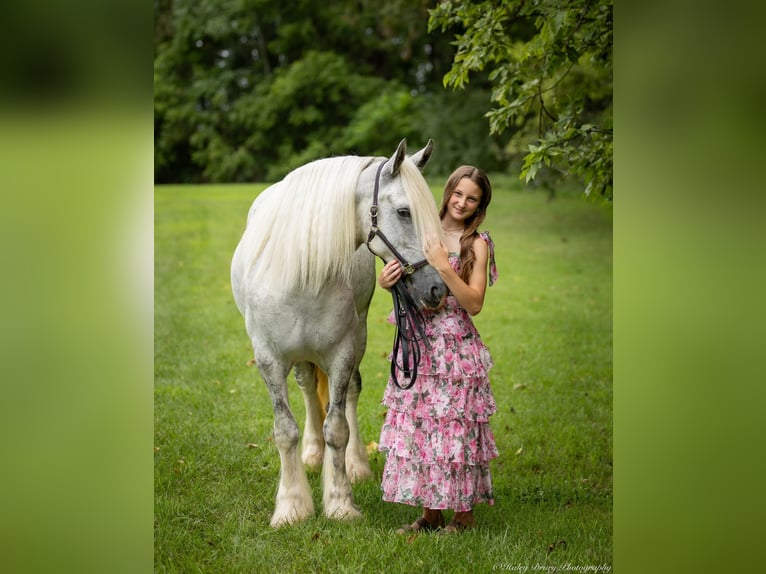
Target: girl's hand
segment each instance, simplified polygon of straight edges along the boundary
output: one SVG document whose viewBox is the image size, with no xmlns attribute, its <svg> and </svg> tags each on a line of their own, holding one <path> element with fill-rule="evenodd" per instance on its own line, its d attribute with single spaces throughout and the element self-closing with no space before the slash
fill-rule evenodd
<svg viewBox="0 0 766 574">
<path fill-rule="evenodd" d="M 449 252 L 445 244 L 436 237 L 434 236 L 429 236 L 426 241 L 424 252 L 427 262 L 438 271 L 447 267 L 449 267 Z"/>
<path fill-rule="evenodd" d="M 397 282 L 400 278 L 402 273 L 402 267 L 398 260 L 394 259 L 385 264 L 378 279 L 379 285 L 389 291 Z"/>
</svg>

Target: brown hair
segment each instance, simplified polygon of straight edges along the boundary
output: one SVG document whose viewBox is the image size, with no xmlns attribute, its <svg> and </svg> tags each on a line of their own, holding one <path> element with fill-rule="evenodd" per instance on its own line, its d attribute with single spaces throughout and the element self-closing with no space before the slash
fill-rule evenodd
<svg viewBox="0 0 766 574">
<path fill-rule="evenodd" d="M 491 201 L 492 193 L 491 185 L 487 174 L 482 170 L 473 166 L 465 165 L 457 168 L 449 177 L 446 183 L 438 217 L 443 218 L 446 212 L 449 199 L 463 178 L 467 178 L 476 184 L 482 191 L 479 206 L 474 214 L 465 221 L 465 227 L 460 240 L 460 254 L 461 266 L 460 277 L 467 283 L 473 269 L 475 257 L 473 249 L 473 243 L 478 233 L 478 227 L 484 220 L 486 216 L 486 211 Z"/>
</svg>

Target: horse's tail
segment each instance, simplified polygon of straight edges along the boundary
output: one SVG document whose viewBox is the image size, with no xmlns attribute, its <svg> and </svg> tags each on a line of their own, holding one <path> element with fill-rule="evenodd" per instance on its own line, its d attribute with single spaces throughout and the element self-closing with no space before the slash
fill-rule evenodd
<svg viewBox="0 0 766 574">
<path fill-rule="evenodd" d="M 322 420 L 326 419 L 327 409 L 329 402 L 329 393 L 328 378 L 326 373 L 318 367 L 316 368 L 317 380 L 317 392 L 320 404 L 322 415 Z"/>
</svg>

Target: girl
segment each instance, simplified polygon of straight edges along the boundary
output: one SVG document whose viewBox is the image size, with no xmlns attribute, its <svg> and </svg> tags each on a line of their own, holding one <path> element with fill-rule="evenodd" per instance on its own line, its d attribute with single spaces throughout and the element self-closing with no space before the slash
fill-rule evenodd
<svg viewBox="0 0 766 574">
<path fill-rule="evenodd" d="M 476 503 L 494 504 L 489 463 L 498 453 L 488 419 L 497 410 L 487 377 L 493 361 L 470 317 L 481 312 L 486 291 L 488 261 L 490 265 L 490 286 L 498 275 L 494 261 L 494 246 L 487 232 L 476 231 L 484 219 L 491 200 L 491 185 L 486 174 L 474 166 L 461 166 L 452 173 L 446 183 L 439 213 L 445 236 L 445 243 L 429 237 L 425 250 L 426 259 L 438 272 L 450 291 L 445 305 L 440 311 L 424 312 L 427 347 L 421 342 L 421 363 L 415 386 L 403 391 L 389 381 L 382 402 L 388 409 L 381 433 L 379 449 L 387 454 L 382 480 L 383 500 L 422 507 L 424 512 L 416 521 L 399 529 L 399 533 L 444 529 L 444 533 L 461 532 L 476 525 L 472 510 Z M 384 266 L 377 282 L 389 290 L 401 277 L 402 269 L 399 261 L 393 260 Z M 442 510 L 455 510 L 451 522 L 445 526 Z"/>
</svg>

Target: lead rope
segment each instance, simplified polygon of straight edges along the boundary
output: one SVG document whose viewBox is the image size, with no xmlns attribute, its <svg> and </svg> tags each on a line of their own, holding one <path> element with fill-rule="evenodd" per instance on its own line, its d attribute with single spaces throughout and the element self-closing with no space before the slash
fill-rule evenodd
<svg viewBox="0 0 766 574">
<path fill-rule="evenodd" d="M 423 340 L 425 344 L 429 346 L 425 336 L 424 319 L 422 314 L 400 279 L 391 290 L 393 300 L 396 323 L 396 330 L 393 347 L 391 366 L 391 376 L 396 386 L 403 390 L 411 388 L 415 383 L 421 356 L 420 351 L 419 340 Z M 379 237 L 402 265 L 404 275 L 410 275 L 428 263 L 425 259 L 414 264 L 408 263 L 399 253 L 384 234 L 378 227 L 378 197 L 381 173 L 387 159 L 378 166 L 375 178 L 372 204 L 370 208 L 371 226 L 366 243 L 369 250 L 376 255 L 370 247 L 370 243 L 375 237 Z M 399 383 L 396 373 L 397 369 L 401 371 L 409 382 L 403 386 Z M 397 359 L 401 351 L 402 360 L 400 364 Z"/>
<path fill-rule="evenodd" d="M 403 281 L 399 280 L 393 287 L 391 291 L 393 300 L 396 329 L 393 346 L 391 366 L 391 377 L 397 387 L 403 390 L 410 389 L 416 382 L 421 355 L 419 340 L 423 340 L 428 347 L 428 342 L 425 337 L 424 318 L 404 286 Z M 397 369 L 402 372 L 404 379 L 409 382 L 401 385 L 397 376 Z M 401 352 L 401 362 L 397 361 Z"/>
</svg>

